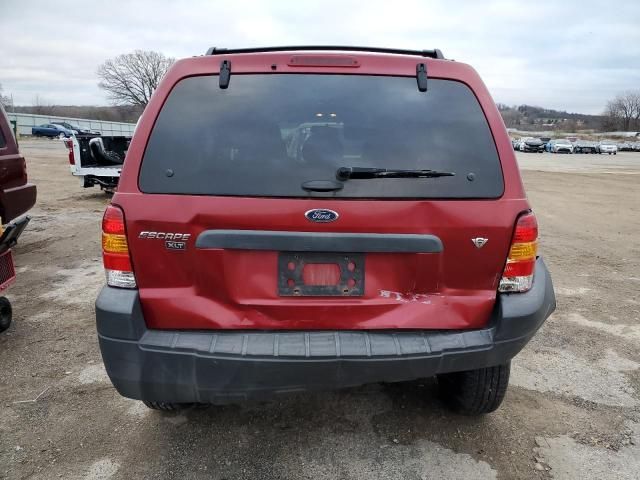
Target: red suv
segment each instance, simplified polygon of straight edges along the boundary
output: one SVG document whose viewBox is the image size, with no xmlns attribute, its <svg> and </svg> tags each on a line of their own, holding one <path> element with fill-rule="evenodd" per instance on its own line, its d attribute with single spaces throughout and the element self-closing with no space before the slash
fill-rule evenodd
<svg viewBox="0 0 640 480">
<path fill-rule="evenodd" d="M 481 414 L 497 409 L 507 389 L 510 362 L 556 307 L 550 274 L 537 254 L 537 222 L 526 199 L 512 147 L 501 117 L 483 82 L 470 66 L 444 59 L 439 49 L 422 51 L 326 46 L 209 50 L 205 56 L 178 61 L 166 75 L 143 114 L 129 148 L 118 190 L 103 218 L 103 254 L 107 283 L 96 302 L 97 329 L 105 367 L 115 387 L 123 396 L 143 400 L 150 408 L 170 410 L 192 403 L 222 403 L 297 391 L 346 387 L 375 382 L 395 382 L 435 376 L 448 405 L 466 414 Z"/>
</svg>

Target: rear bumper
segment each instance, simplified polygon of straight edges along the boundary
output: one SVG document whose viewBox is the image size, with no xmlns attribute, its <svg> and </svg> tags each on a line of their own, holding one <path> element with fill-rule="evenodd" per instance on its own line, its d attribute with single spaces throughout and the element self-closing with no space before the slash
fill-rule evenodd
<svg viewBox="0 0 640 480">
<path fill-rule="evenodd" d="M 136 291 L 104 287 L 96 302 L 96 319 L 100 346 L 107 373 L 120 394 L 134 399 L 176 402 L 224 403 L 297 391 L 332 389 L 378 382 L 396 382 L 428 377 L 443 373 L 466 370 L 505 363 L 515 356 L 529 340 L 555 308 L 555 298 L 551 279 L 542 260 L 538 258 L 533 288 L 525 294 L 500 295 L 488 326 L 484 329 L 452 331 L 259 331 L 180 331 L 150 330 L 146 328 Z"/>
<path fill-rule="evenodd" d="M 0 210 L 0 214 L 2 217 L 2 222 L 5 224 L 25 213 L 34 206 L 36 199 L 36 186 L 28 183 L 27 184 L 17 187 L 9 189 L 5 189 L 2 193 Z"/>
</svg>

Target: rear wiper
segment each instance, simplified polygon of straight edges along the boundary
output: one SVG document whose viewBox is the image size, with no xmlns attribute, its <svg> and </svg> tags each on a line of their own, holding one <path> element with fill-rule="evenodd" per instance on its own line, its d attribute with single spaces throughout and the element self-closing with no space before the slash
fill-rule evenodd
<svg viewBox="0 0 640 480">
<path fill-rule="evenodd" d="M 449 176 L 455 176 L 454 172 L 439 171 L 428 169 L 414 169 L 406 170 L 362 167 L 340 167 L 336 172 L 336 178 L 341 181 L 345 181 L 351 179 L 363 179 L 386 178 L 433 178 Z"/>
</svg>

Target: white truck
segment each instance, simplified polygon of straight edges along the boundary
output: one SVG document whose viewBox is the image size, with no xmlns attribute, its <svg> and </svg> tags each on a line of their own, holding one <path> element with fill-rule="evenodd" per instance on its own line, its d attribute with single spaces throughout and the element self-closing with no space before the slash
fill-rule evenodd
<svg viewBox="0 0 640 480">
<path fill-rule="evenodd" d="M 68 149 L 70 170 L 73 175 L 79 177 L 83 187 L 88 188 L 97 185 L 103 190 L 111 193 L 116 189 L 122 168 L 131 138 L 130 136 L 103 136 L 95 134 L 75 134 L 62 140 Z"/>
</svg>

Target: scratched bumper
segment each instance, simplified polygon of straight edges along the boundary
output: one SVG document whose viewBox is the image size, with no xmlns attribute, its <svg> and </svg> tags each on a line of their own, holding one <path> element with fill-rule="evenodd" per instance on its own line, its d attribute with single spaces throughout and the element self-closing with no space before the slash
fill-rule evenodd
<svg viewBox="0 0 640 480">
<path fill-rule="evenodd" d="M 298 391 L 334 389 L 378 382 L 396 382 L 428 377 L 443 373 L 473 369 L 506 363 L 520 351 L 555 308 L 555 298 L 550 277 L 542 259 L 538 259 L 533 288 L 525 294 L 500 294 L 488 326 L 482 329 L 435 331 L 428 330 L 414 331 L 185 331 L 150 330 L 146 328 L 136 291 L 104 287 L 96 303 L 96 317 L 100 347 L 107 372 L 116 389 L 124 396 L 136 399 L 175 402 L 225 403 Z"/>
</svg>

